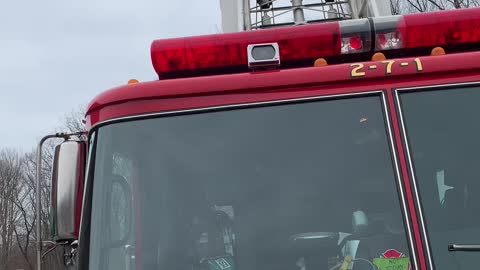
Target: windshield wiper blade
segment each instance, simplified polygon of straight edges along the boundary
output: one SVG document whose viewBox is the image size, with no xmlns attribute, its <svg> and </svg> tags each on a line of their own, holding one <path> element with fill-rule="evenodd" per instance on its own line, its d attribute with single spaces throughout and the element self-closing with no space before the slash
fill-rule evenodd
<svg viewBox="0 0 480 270">
<path fill-rule="evenodd" d="M 471 251 L 475 252 L 476 251 L 480 251 L 480 245 L 473 245 L 469 244 L 465 245 L 461 244 L 451 244 L 449 245 L 448 246 L 448 250 L 451 251 Z"/>
</svg>

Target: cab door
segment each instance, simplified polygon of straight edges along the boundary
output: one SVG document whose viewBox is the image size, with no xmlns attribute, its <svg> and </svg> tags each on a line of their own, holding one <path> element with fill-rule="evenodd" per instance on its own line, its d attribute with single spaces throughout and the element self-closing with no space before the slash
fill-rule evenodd
<svg viewBox="0 0 480 270">
<path fill-rule="evenodd" d="M 436 86 L 405 87 L 394 89 L 393 93 L 399 120 L 399 127 L 402 134 L 403 146 L 416 204 L 427 264 L 430 269 L 443 270 L 479 269 L 480 219 L 480 123 L 478 118 L 480 114 L 480 83 L 469 83 L 455 82 Z"/>
</svg>

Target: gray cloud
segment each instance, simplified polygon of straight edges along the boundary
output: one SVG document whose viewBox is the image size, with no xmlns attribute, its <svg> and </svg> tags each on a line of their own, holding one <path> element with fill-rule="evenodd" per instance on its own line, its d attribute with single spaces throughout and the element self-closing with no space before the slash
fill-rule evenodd
<svg viewBox="0 0 480 270">
<path fill-rule="evenodd" d="M 74 1 L 66 0 L 45 0 L 41 1 L 1 1 L 0 10 L 0 147 L 10 147 L 28 150 L 34 146 L 39 137 L 55 129 L 63 115 L 83 104 L 87 104 L 94 96 L 108 89 L 126 83 L 127 79 L 136 78 L 142 81 L 154 80 L 156 76 L 150 62 L 150 44 L 155 39 L 216 33 L 221 27 L 219 5 L 217 0 L 206 1 L 198 0 L 140 0 L 136 1 L 92 0 Z"/>
</svg>

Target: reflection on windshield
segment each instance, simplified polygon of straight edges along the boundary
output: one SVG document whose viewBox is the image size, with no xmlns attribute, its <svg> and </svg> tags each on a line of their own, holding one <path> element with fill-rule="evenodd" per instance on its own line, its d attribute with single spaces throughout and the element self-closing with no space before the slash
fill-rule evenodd
<svg viewBox="0 0 480 270">
<path fill-rule="evenodd" d="M 478 268 L 478 253 L 469 253 L 449 252 L 447 248 L 449 244 L 480 244 L 480 154 L 480 124 L 477 118 L 480 113 L 478 102 L 480 95 L 479 89 L 469 89 L 403 93 L 401 99 L 410 146 L 412 152 L 416 176 L 430 240 L 435 267 L 440 270 L 465 270 Z"/>
<path fill-rule="evenodd" d="M 90 260 L 90 269 L 267 270 L 299 270 L 342 269 L 375 269 L 388 262 L 403 269 L 409 265 L 409 253 L 399 203 L 380 96 L 354 98 L 196 114 L 117 123 L 100 128 L 98 134 L 93 197 Z M 111 187 L 114 182 L 126 183 L 120 195 L 123 203 L 109 201 Z M 119 231 L 117 235 L 108 234 L 107 231 Z M 118 217 L 120 211 L 125 217 Z"/>
</svg>

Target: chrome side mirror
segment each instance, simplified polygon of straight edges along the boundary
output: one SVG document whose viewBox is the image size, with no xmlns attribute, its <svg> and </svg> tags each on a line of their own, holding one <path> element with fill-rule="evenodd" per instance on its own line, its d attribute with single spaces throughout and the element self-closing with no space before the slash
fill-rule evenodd
<svg viewBox="0 0 480 270">
<path fill-rule="evenodd" d="M 62 143 L 55 148 L 54 162 L 53 166 L 52 179 L 52 223 L 51 233 L 55 241 L 61 241 L 78 239 L 83 195 L 83 186 L 85 170 L 86 156 L 86 142 L 70 140 Z"/>
</svg>

